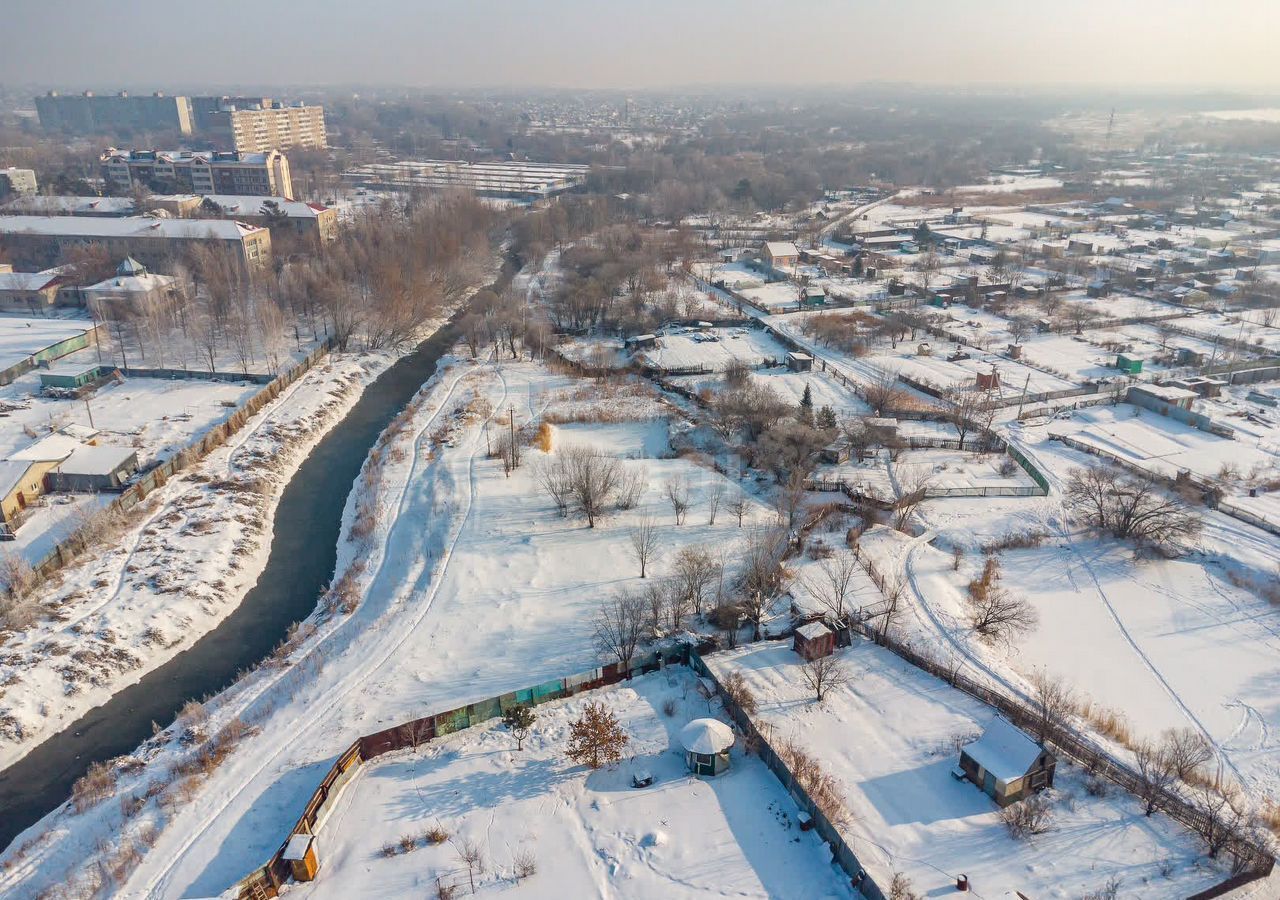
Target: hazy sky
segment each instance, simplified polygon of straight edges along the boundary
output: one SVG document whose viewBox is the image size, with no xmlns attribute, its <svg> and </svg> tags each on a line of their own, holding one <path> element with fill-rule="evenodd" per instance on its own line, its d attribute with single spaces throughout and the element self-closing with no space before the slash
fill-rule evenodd
<svg viewBox="0 0 1280 900">
<path fill-rule="evenodd" d="M 549 86 L 631 88 L 703 84 L 847 84 L 871 80 L 943 83 L 1087 84 L 1121 88 L 1146 85 L 1276 87 L 1280 81 L 1275 45 L 1280 33 L 1280 0 L 744 0 L 268 0 L 191 1 L 0 0 L 0 81 L 54 83 L 66 89 L 218 84 L 397 84 L 431 86 Z"/>
</svg>

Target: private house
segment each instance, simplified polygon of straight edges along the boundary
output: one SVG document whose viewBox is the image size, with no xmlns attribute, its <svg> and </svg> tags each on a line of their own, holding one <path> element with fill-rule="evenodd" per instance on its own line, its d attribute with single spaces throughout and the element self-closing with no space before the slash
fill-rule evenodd
<svg viewBox="0 0 1280 900">
<path fill-rule="evenodd" d="M 118 491 L 122 489 L 130 476 L 137 471 L 139 464 L 136 452 L 131 448 L 107 445 L 98 446 L 80 445 L 65 459 L 52 468 L 47 475 L 49 489 L 54 491 L 79 492 Z"/>
<path fill-rule="evenodd" d="M 730 749 L 734 742 L 733 732 L 724 722 L 711 718 L 700 718 L 690 721 L 680 732 L 681 743 L 685 752 L 686 764 L 692 774 L 704 776 L 716 776 L 727 770 L 730 764 Z"/>
<path fill-rule="evenodd" d="M 652 349 L 657 347 L 657 336 L 651 333 L 634 336 L 624 339 L 624 349 L 628 352 L 634 352 L 638 350 Z"/>
<path fill-rule="evenodd" d="M 793 650 L 807 661 L 828 656 L 835 650 L 835 634 L 820 621 L 813 621 L 796 629 L 793 638 Z"/>
<path fill-rule="evenodd" d="M 793 270 L 799 261 L 799 252 L 794 243 L 789 241 L 769 241 L 764 243 L 761 252 L 761 260 L 766 266 L 783 273 Z"/>
<path fill-rule="evenodd" d="M 971 782 L 994 800 L 1002 808 L 1052 785 L 1056 761 L 1053 755 L 1003 718 L 996 718 L 980 738 L 961 749 L 959 771 L 952 774 Z"/>
<path fill-rule="evenodd" d="M 1122 353 L 1117 355 L 1114 366 L 1127 374 L 1136 375 L 1142 373 L 1143 361 L 1141 358 Z"/>
<path fill-rule="evenodd" d="M 23 510 L 44 492 L 44 474 L 48 467 L 33 461 L 11 459 L 0 461 L 0 533 L 12 534 L 20 526 Z"/>
<path fill-rule="evenodd" d="M 800 306 L 806 309 L 810 309 L 826 305 L 827 301 L 826 290 L 820 286 L 809 285 L 802 288 L 801 294 Z"/>
</svg>

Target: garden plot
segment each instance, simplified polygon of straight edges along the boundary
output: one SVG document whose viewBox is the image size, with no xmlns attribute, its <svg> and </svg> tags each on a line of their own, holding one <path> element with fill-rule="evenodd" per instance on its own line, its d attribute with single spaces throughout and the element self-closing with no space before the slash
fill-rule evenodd
<svg viewBox="0 0 1280 900">
<path fill-rule="evenodd" d="M 1211 434 L 1157 413 L 1126 404 L 1079 409 L 1047 426 L 1050 435 L 1066 435 L 1158 475 L 1173 477 L 1180 471 L 1187 470 L 1204 479 L 1213 479 L 1225 474 L 1231 479 L 1263 479 L 1273 477 L 1280 460 L 1275 451 L 1247 445 L 1240 441 Z"/>
<path fill-rule="evenodd" d="M 737 291 L 746 299 L 771 313 L 780 313 L 790 311 L 796 311 L 799 305 L 799 298 L 796 285 L 788 281 L 779 281 Z"/>
<path fill-rule="evenodd" d="M 810 390 L 814 411 L 828 406 L 839 416 L 870 415 L 871 409 L 854 390 L 818 371 L 799 373 L 780 366 L 754 370 L 749 377 L 754 383 L 770 388 L 782 399 L 798 405 L 802 398 L 806 387 Z M 721 379 L 698 376 L 681 376 L 671 379 L 674 383 L 695 391 L 709 391 L 713 393 L 727 389 Z"/>
<path fill-rule="evenodd" d="M 763 329 L 741 327 L 712 329 L 705 331 L 690 330 L 659 335 L 656 348 L 639 351 L 635 357 L 641 364 L 665 371 L 701 370 L 707 372 L 722 371 L 735 361 L 741 361 L 752 367 L 767 363 L 776 363 L 786 357 L 787 349 Z"/>
<path fill-rule="evenodd" d="M 686 771 L 678 737 L 682 725 L 709 712 L 690 671 L 678 666 L 619 686 L 536 707 L 536 723 L 520 752 L 512 736 L 495 721 L 436 741 L 419 751 L 401 751 L 373 762 L 349 788 L 319 842 L 323 863 L 316 881 L 301 890 L 310 898 L 393 898 L 434 895 L 436 878 L 469 890 L 469 877 L 457 854 L 457 845 L 468 840 L 480 848 L 488 863 L 475 888 L 520 898 L 615 896 L 658 899 L 722 896 L 813 900 L 854 897 L 846 876 L 832 865 L 829 851 L 815 832 L 800 832 L 795 803 L 760 759 L 733 749 L 730 770 L 715 779 L 696 779 Z M 600 702 L 616 714 L 629 739 L 622 763 L 592 772 L 564 757 L 569 725 L 588 702 Z M 397 845 L 401 837 L 420 835 L 435 827 L 448 834 L 453 842 L 433 845 L 423 840 L 407 853 Z M 536 859 L 535 874 L 514 878 L 517 856 Z M 655 778 L 650 788 L 632 788 L 631 774 L 643 770 Z"/>
<path fill-rule="evenodd" d="M 1038 367 L 1085 381 L 1094 381 L 1117 376 L 1118 371 L 1114 365 L 1117 353 L 1098 346 L 1097 342 L 1106 339 L 1105 335 L 1091 331 L 1087 337 L 1051 333 L 1028 335 L 1021 342 L 1024 359 Z"/>
<path fill-rule="evenodd" d="M 736 262 L 727 264 L 702 262 L 693 264 L 693 271 L 696 276 L 707 282 L 723 282 L 728 289 L 740 291 L 750 288 L 757 288 L 765 283 L 764 276 L 752 269 L 744 262 Z"/>
<path fill-rule="evenodd" d="M 1195 316 L 1177 320 L 1179 326 L 1195 333 L 1211 343 L 1215 340 L 1243 341 L 1258 348 L 1259 352 L 1274 354 L 1280 352 L 1280 328 L 1263 325 L 1261 315 L 1266 311 L 1254 311 L 1257 315 L 1246 317 L 1234 313 L 1229 315 L 1211 312 L 1204 312 Z"/>
<path fill-rule="evenodd" d="M 741 671 L 760 708 L 757 717 L 775 747 L 789 740 L 815 757 L 842 789 L 849 819 L 842 833 L 870 875 L 886 889 L 895 871 L 907 875 L 918 893 L 932 897 L 953 891 L 957 874 L 967 874 L 977 897 L 1003 897 L 1019 891 L 1030 897 L 1076 898 L 1103 887 L 1112 876 L 1121 880 L 1121 896 L 1150 898 L 1183 897 L 1221 881 L 1226 874 L 1204 863 L 1195 840 L 1166 818 L 1144 818 L 1139 801 L 1114 789 L 1103 798 L 1088 795 L 1083 776 L 1060 761 L 1051 797 L 1054 827 L 1026 842 L 1011 838 L 993 801 L 971 784 L 955 780 L 950 773 L 959 760 L 956 745 L 976 737 L 994 718 L 994 711 L 871 644 L 861 643 L 837 653 L 850 672 L 850 684 L 834 689 L 820 705 L 802 679 L 800 659 L 787 645 L 756 645 L 707 658 L 719 678 Z"/>
<path fill-rule="evenodd" d="M 930 384 L 940 388 L 960 387 L 966 389 L 975 388 L 978 374 L 998 370 L 1000 377 L 999 397 L 1016 399 L 1025 389 L 1028 395 L 1074 389 L 1079 386 L 1066 379 L 1021 364 L 1005 357 L 979 351 L 969 351 L 970 359 L 950 361 L 943 356 L 919 356 L 905 351 L 892 355 L 884 354 L 868 357 L 869 361 L 919 382 Z"/>
</svg>

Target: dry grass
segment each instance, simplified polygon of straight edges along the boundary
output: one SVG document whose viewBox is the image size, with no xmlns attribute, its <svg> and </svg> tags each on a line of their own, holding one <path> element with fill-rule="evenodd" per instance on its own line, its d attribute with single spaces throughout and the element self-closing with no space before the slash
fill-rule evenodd
<svg viewBox="0 0 1280 900">
<path fill-rule="evenodd" d="M 545 421 L 540 423 L 533 439 L 533 446 L 544 453 L 548 453 L 552 452 L 553 438 L 553 430 L 551 425 Z"/>
<path fill-rule="evenodd" d="M 115 770 L 106 764 L 95 762 L 90 765 L 86 774 L 76 781 L 72 790 L 72 799 L 77 813 L 82 813 L 90 807 L 112 795 L 116 787 L 117 777 Z"/>
</svg>

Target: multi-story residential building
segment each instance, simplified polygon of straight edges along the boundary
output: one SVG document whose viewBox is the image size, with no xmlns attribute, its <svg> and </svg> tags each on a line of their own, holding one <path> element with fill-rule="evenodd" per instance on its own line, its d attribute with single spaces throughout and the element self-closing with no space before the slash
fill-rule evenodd
<svg viewBox="0 0 1280 900">
<path fill-rule="evenodd" d="M 202 244 L 230 251 L 247 272 L 269 263 L 272 254 L 269 229 L 227 219 L 196 219 L 137 217 L 115 218 L 71 216 L 0 216 L 0 246 L 14 263 L 24 267 L 42 269 L 66 263 L 72 247 L 99 243 L 112 256 L 118 258 L 132 257 L 149 266 L 164 270 L 193 245 Z"/>
<path fill-rule="evenodd" d="M 74 95 L 63 95 L 53 91 L 34 99 L 40 122 L 45 129 L 81 134 L 136 130 L 159 131 L 175 131 L 182 134 L 190 134 L 192 130 L 191 102 L 182 96 L 167 96 L 159 92 L 150 95 L 132 96 L 126 92 L 99 96 L 90 91 Z"/>
<path fill-rule="evenodd" d="M 37 189 L 36 173 L 32 170 L 13 167 L 0 168 L 0 201 L 13 195 L 26 196 L 36 195 Z"/>
<path fill-rule="evenodd" d="M 276 218 L 285 226 L 301 237 L 326 242 L 337 236 L 337 210 L 320 204 L 279 198 L 257 196 L 207 195 L 202 200 L 202 207 L 195 214 L 217 213 L 236 220 L 261 225 L 272 225 L 272 218 Z M 273 203 L 278 216 L 268 211 L 267 203 Z"/>
<path fill-rule="evenodd" d="M 585 180 L 590 167 L 578 164 L 552 164 L 522 161 L 503 161 L 471 162 L 456 160 L 434 160 L 406 161 L 362 165 L 345 172 L 342 177 L 345 183 L 353 187 L 379 191 L 404 191 L 422 189 L 448 190 L 456 189 L 473 191 L 476 195 L 534 202 L 574 188 Z"/>
<path fill-rule="evenodd" d="M 288 105 L 268 97 L 225 97 L 196 97 L 191 100 L 196 130 L 214 137 L 243 153 L 261 152 L 273 149 L 286 150 L 296 148 L 326 148 L 327 138 L 323 107 L 297 103 Z"/>
<path fill-rule="evenodd" d="M 102 175 L 108 185 L 123 193 L 130 190 L 136 183 L 161 193 L 182 193 L 281 196 L 292 197 L 292 185 L 287 157 L 277 150 L 252 153 L 229 151 L 167 151 L 119 150 L 112 148 L 101 155 Z"/>
</svg>

